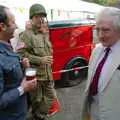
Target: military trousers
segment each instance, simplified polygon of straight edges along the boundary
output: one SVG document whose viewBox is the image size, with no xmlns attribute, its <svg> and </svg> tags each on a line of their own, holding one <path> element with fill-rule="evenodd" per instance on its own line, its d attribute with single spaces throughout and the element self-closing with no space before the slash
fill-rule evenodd
<svg viewBox="0 0 120 120">
<path fill-rule="evenodd" d="M 42 119 L 46 117 L 49 109 L 50 109 L 50 107 L 56 97 L 56 92 L 54 88 L 54 82 L 53 80 L 45 81 L 40 81 L 38 80 L 37 88 L 36 88 L 32 91 L 29 93 L 31 106 L 30 109 L 29 113 L 28 114 L 28 119 L 31 120 L 35 120 L 33 119 L 34 117 L 37 118 L 35 117 Z"/>
</svg>

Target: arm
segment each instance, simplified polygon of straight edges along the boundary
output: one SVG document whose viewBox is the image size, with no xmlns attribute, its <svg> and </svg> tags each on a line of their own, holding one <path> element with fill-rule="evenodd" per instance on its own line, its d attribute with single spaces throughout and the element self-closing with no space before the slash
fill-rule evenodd
<svg viewBox="0 0 120 120">
<path fill-rule="evenodd" d="M 19 96 L 19 90 L 16 88 L 14 88 L 6 92 L 4 92 L 4 81 L 3 72 L 0 66 L 0 109 L 4 108 L 9 104 L 15 101 Z"/>
<path fill-rule="evenodd" d="M 50 55 L 45 55 L 44 57 L 44 54 L 45 50 L 43 46 L 44 46 L 42 42 L 38 42 L 42 40 L 38 40 L 33 44 L 37 44 L 35 45 L 33 45 L 32 42 L 34 41 L 32 37 L 29 32 L 24 32 L 20 37 L 20 42 L 23 42 L 24 43 L 24 47 L 23 48 L 18 50 L 18 51 L 22 57 L 26 57 L 31 61 L 29 62 L 36 65 L 47 64 L 52 64 L 53 60 L 53 57 Z"/>
<path fill-rule="evenodd" d="M 33 47 L 31 43 L 31 37 L 29 33 L 24 32 L 20 37 L 18 44 L 19 46 L 19 43 L 23 43 L 25 45 L 21 45 L 23 46 L 17 50 L 18 52 L 19 54 L 20 52 L 21 57 L 25 57 L 29 59 L 32 64 L 40 65 L 40 57 L 35 55 L 36 54 L 31 53 L 33 52 L 33 48 L 31 47 Z"/>
<path fill-rule="evenodd" d="M 0 66 L 0 110 L 1 110 L 9 105 L 13 103 L 21 96 L 25 93 L 30 91 L 37 86 L 37 82 L 36 78 L 30 81 L 27 81 L 26 78 L 23 78 L 22 82 L 21 82 L 20 86 L 19 86 L 15 88 L 10 89 L 5 92 L 4 93 L 5 85 L 4 76 L 3 76 L 4 74 Z"/>
</svg>

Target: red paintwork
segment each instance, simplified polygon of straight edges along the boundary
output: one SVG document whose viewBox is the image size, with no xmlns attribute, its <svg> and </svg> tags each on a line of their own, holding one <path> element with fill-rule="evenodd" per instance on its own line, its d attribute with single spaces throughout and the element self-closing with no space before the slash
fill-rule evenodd
<svg viewBox="0 0 120 120">
<path fill-rule="evenodd" d="M 62 70 L 65 66 L 67 62 L 71 60 L 73 57 L 77 56 L 81 56 L 85 58 L 88 62 L 91 52 L 91 46 L 93 45 L 92 40 L 92 30 L 93 26 L 92 25 L 88 25 L 86 26 L 82 26 L 63 28 L 56 28 L 50 29 L 50 38 L 53 48 L 53 56 L 54 60 L 53 67 L 53 72 Z M 53 74 L 53 79 L 55 80 L 60 78 L 60 73 L 56 74 Z"/>
</svg>

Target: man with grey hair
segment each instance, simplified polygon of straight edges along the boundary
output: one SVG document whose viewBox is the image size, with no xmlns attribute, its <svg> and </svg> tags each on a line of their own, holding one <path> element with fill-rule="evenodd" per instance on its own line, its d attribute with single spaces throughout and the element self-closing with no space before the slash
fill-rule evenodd
<svg viewBox="0 0 120 120">
<path fill-rule="evenodd" d="M 96 19 L 96 30 L 97 36 L 100 42 L 95 48 L 93 51 L 89 62 L 88 79 L 85 91 L 85 98 L 83 106 L 82 116 L 82 120 L 118 120 L 120 115 L 120 52 L 119 54 L 120 48 L 120 9 L 112 7 L 105 7 L 98 15 Z"/>
</svg>

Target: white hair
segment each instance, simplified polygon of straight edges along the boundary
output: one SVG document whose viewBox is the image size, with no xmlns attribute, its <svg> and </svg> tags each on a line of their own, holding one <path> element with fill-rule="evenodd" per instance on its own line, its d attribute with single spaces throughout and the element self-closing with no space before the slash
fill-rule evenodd
<svg viewBox="0 0 120 120">
<path fill-rule="evenodd" d="M 103 8 L 97 16 L 96 18 L 96 22 L 97 22 L 102 19 L 108 19 L 112 20 L 113 26 L 116 30 L 120 31 L 120 9 L 119 8 L 111 7 L 106 7 L 104 8 Z"/>
</svg>

